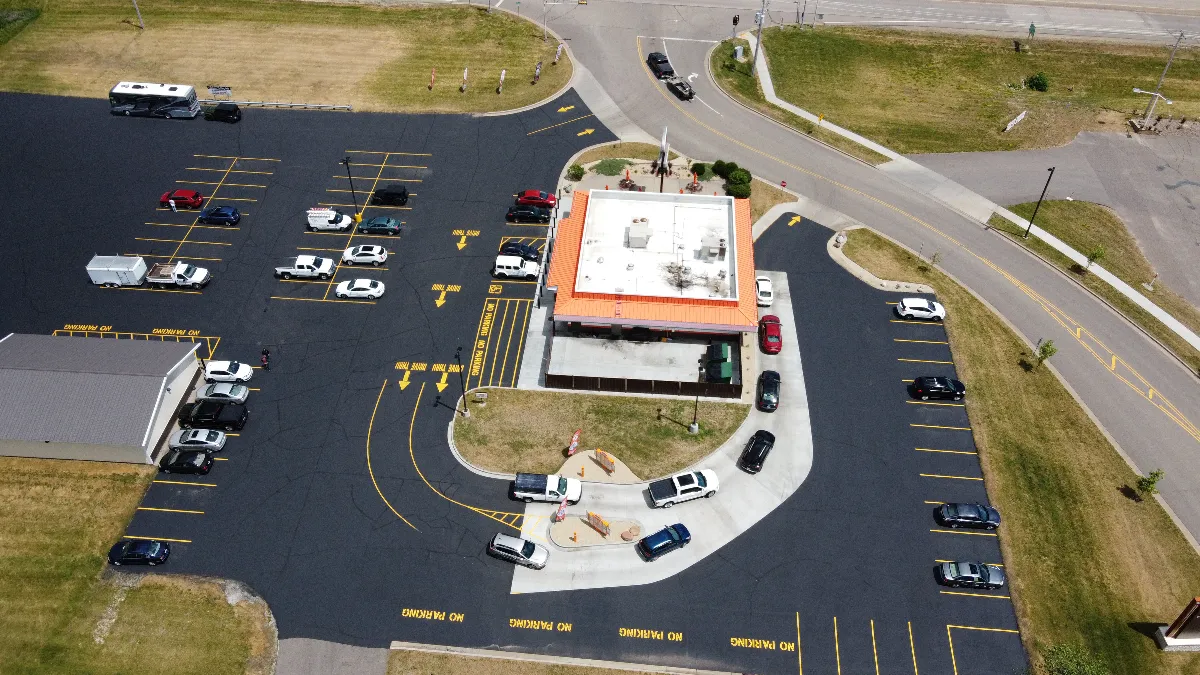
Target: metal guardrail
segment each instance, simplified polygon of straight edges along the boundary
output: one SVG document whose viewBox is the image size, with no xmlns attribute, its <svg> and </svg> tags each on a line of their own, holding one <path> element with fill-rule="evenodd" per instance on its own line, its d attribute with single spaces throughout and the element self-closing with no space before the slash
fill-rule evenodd
<svg viewBox="0 0 1200 675">
<path fill-rule="evenodd" d="M 352 111 L 352 106 L 348 105 L 332 105 L 297 103 L 275 102 L 249 101 L 242 101 L 210 99 L 197 99 L 201 104 L 233 103 L 240 106 L 253 107 L 267 107 L 297 109 L 330 110 L 339 110 Z"/>
</svg>

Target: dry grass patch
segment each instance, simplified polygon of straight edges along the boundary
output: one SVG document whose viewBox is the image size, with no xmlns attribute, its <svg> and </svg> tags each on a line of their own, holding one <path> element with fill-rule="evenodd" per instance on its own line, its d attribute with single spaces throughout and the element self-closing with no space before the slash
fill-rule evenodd
<svg viewBox="0 0 1200 675">
<path fill-rule="evenodd" d="M 699 407 L 700 434 L 688 435 L 686 426 L 692 421 L 693 401 L 684 400 L 505 389 L 492 389 L 485 407 L 471 403 L 471 417 L 455 421 L 454 439 L 460 453 L 473 465 L 492 471 L 550 473 L 557 471 L 566 459 L 565 451 L 575 430 L 582 429 L 581 449 L 599 448 L 614 454 L 642 479 L 663 476 L 690 466 L 715 450 L 737 430 L 749 412 L 748 404 L 701 401 Z M 660 407 L 664 411 L 661 421 L 657 413 Z"/>
<path fill-rule="evenodd" d="M 973 392 L 967 402 L 989 496 L 1006 518 L 999 539 L 1010 574 L 1010 587 L 1023 640 L 1035 659 L 1053 644 L 1081 644 L 1100 658 L 1114 675 L 1184 675 L 1200 672 L 1200 654 L 1164 654 L 1136 627 L 1171 620 L 1200 586 L 1200 559 L 1155 500 L 1136 503 L 1122 494 L 1137 478 L 1048 368 L 1027 370 L 1020 364 L 1033 360 L 1028 348 L 974 296 L 939 271 L 869 230 L 851 230 L 844 252 L 880 278 L 930 284 L 949 313 L 946 327 L 958 371 Z"/>
<path fill-rule="evenodd" d="M 588 149 L 582 153 L 575 162 L 581 165 L 585 165 L 589 163 L 606 159 L 624 159 L 654 161 L 659 157 L 659 147 L 653 144 L 636 142 L 615 142 Z M 670 159 L 673 160 L 679 156 L 675 151 L 670 151 Z"/>
<path fill-rule="evenodd" d="M 755 222 L 773 207 L 779 204 L 797 201 L 795 196 L 762 180 L 755 178 L 752 182 L 752 189 L 750 198 L 751 214 L 751 223 Z"/>
<path fill-rule="evenodd" d="M 1153 291 L 1147 291 L 1141 284 L 1153 278 L 1153 268 L 1119 217 L 1106 207 L 1086 201 L 1044 201 L 1038 214 L 1037 225 L 1084 255 L 1099 245 L 1104 247 L 1105 255 L 1097 263 L 1137 290 L 1193 331 L 1200 333 L 1200 309 L 1161 282 L 1156 283 Z M 1023 238 L 1023 230 L 999 215 L 992 215 L 989 225 L 1067 273 L 1115 307 L 1128 318 L 1154 336 L 1194 370 L 1200 373 L 1200 352 L 1169 328 L 1116 290 L 1036 237 Z M 1036 204 L 1027 203 L 1009 207 L 1012 212 L 1028 220 Z"/>
<path fill-rule="evenodd" d="M 535 103 L 560 90 L 570 78 L 572 68 L 567 54 L 554 66 L 555 40 L 542 41 L 539 27 L 499 11 L 490 14 L 478 7 L 376 6 L 259 0 L 188 0 L 141 7 L 147 26 L 145 32 L 121 21 L 133 18 L 130 5 L 112 0 L 48 0 L 41 16 L 0 48 L 0 86 L 2 90 L 102 98 L 120 80 L 191 83 L 198 88 L 215 83 L 232 87 L 236 99 L 353 105 L 356 110 L 472 112 L 511 109 Z M 504 93 L 496 94 L 501 69 L 508 69 Z M 463 68 L 470 69 L 467 92 L 459 92 Z M 534 65 L 543 61 L 542 79 L 532 86 Z M 431 91 L 428 87 L 431 69 L 438 68 L 438 82 Z M 0 0 L 1 10 L 13 0 Z"/>
<path fill-rule="evenodd" d="M 388 675 L 429 675 L 435 673 L 439 675 L 508 675 L 519 672 L 523 675 L 638 675 L 637 671 L 622 670 L 544 663 L 507 658 L 484 658 L 405 650 L 392 650 L 388 663 Z"/>
<path fill-rule="evenodd" d="M 200 587 L 177 579 L 170 588 L 156 579 L 126 592 L 102 577 L 108 548 L 120 538 L 155 471 L 152 467 L 111 463 L 44 460 L 0 457 L 0 612 L 0 672 L 117 674 L 127 672 L 132 662 L 148 672 L 242 673 L 250 662 L 251 626 L 226 602 Z M 108 606 L 116 606 L 116 618 L 99 644 L 93 632 Z"/>
</svg>

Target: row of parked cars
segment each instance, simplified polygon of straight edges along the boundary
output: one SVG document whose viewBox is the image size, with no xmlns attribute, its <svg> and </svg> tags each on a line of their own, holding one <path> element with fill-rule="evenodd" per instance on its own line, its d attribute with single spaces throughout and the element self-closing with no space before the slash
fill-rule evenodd
<svg viewBox="0 0 1200 675">
<path fill-rule="evenodd" d="M 541 272 L 540 262 L 542 255 L 540 250 L 526 243 L 518 241 L 508 241 L 502 245 L 493 265 L 492 274 L 495 278 L 507 279 L 536 280 Z M 509 207 L 505 218 L 506 222 L 522 224 L 548 224 L 551 219 L 552 211 L 557 205 L 556 195 L 541 190 L 531 189 L 519 192 L 515 197 L 514 204 Z"/>
</svg>

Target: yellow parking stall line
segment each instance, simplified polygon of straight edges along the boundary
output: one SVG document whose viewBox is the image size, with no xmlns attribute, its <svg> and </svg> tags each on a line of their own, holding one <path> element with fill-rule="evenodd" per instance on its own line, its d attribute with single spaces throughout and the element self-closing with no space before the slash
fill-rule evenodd
<svg viewBox="0 0 1200 675">
<path fill-rule="evenodd" d="M 261 388 L 251 387 L 249 387 L 248 390 L 252 392 L 262 391 L 261 390 Z"/>
<path fill-rule="evenodd" d="M 280 159 L 272 158 L 263 158 L 247 157 L 229 156 L 198 154 L 193 154 L 194 157 L 240 160 L 249 161 L 271 161 L 280 162 Z"/>
<path fill-rule="evenodd" d="M 413 156 L 432 157 L 433 153 L 421 153 L 401 152 L 379 151 L 351 150 L 346 150 L 345 153 L 358 154 L 377 154 L 407 156 Z"/>
<path fill-rule="evenodd" d="M 367 163 L 350 163 L 349 166 L 368 167 L 391 168 L 416 169 L 427 169 L 429 166 L 421 165 L 399 165 Z"/>
<path fill-rule="evenodd" d="M 876 643 L 874 622 L 871 618 L 870 625 L 873 654 L 876 675 L 880 675 L 877 647 Z"/>
<path fill-rule="evenodd" d="M 885 301 L 885 304 L 888 305 L 896 305 L 899 303 L 896 301 Z"/>
<path fill-rule="evenodd" d="M 948 341 L 920 340 L 893 338 L 893 342 L 910 343 L 933 344 L 939 344 L 943 345 L 948 344 Z"/>
<path fill-rule="evenodd" d="M 205 513 L 204 511 L 183 509 L 159 508 L 153 507 L 142 507 L 138 506 L 137 511 L 146 511 L 167 512 L 174 513 L 195 514 L 199 514 L 201 515 Z"/>
<path fill-rule="evenodd" d="M 985 532 L 974 532 L 958 530 L 929 529 L 929 531 L 933 533 L 941 533 L 974 536 L 981 536 L 996 537 L 998 534 Z"/>
<path fill-rule="evenodd" d="M 223 183 L 225 187 L 237 187 L 260 188 L 264 188 L 268 187 L 264 185 L 249 184 Z M 207 185 L 220 185 L 220 183 L 199 181 L 180 180 L 176 180 L 176 183 L 184 184 Z"/>
<path fill-rule="evenodd" d="M 937 449 L 919 448 L 914 448 L 916 451 L 938 453 L 969 455 L 977 455 L 977 452 L 956 450 Z"/>
<path fill-rule="evenodd" d="M 924 503 L 928 505 L 939 505 L 944 504 L 947 502 L 939 501 L 925 500 Z"/>
<path fill-rule="evenodd" d="M 228 173 L 252 174 L 257 175 L 273 175 L 273 172 L 267 171 L 235 170 L 229 170 Z M 209 171 L 226 173 L 226 171 L 221 169 L 198 167 L 186 167 L 185 170 Z"/>
<path fill-rule="evenodd" d="M 1019 631 L 1014 629 L 991 628 L 985 627 L 977 627 L 961 625 L 947 625 L 947 629 L 954 628 L 959 629 L 1006 633 L 1015 634 L 1019 634 Z"/>
<path fill-rule="evenodd" d="M 928 405 L 936 406 L 957 407 L 965 407 L 965 404 L 961 403 L 944 403 L 940 402 L 918 401 L 908 400 L 905 402 L 909 404 Z"/>
<path fill-rule="evenodd" d="M 191 294 L 201 294 L 201 291 L 174 289 L 148 288 L 121 286 L 116 287 L 104 287 L 108 290 L 140 291 L 145 292 L 170 293 Z"/>
<path fill-rule="evenodd" d="M 946 629 L 950 653 L 952 659 L 953 675 L 958 675 L 957 666 L 953 644 L 952 632 L 951 629 L 955 628 L 967 630 L 987 631 L 992 632 L 1011 633 L 1015 634 L 1020 633 L 1016 630 L 1006 629 L 984 628 L 947 624 Z"/>
<path fill-rule="evenodd" d="M 181 227 L 193 227 L 197 229 L 210 229 L 226 231 L 237 231 L 241 228 L 234 226 L 198 225 L 193 225 L 177 223 L 168 223 L 146 222 L 145 225 L 158 226 Z"/>
<path fill-rule="evenodd" d="M 228 458 L 222 457 L 213 457 L 214 461 L 228 461 Z"/>
<path fill-rule="evenodd" d="M 249 198 L 237 198 L 221 196 L 220 199 L 222 201 L 230 201 L 253 202 L 257 202 L 257 199 Z"/>
<path fill-rule="evenodd" d="M 403 210 L 412 210 L 412 207 L 404 206 L 374 205 L 367 204 L 369 205 L 361 205 L 357 208 L 364 210 L 368 208 L 379 208 Z M 338 206 L 342 207 L 355 208 L 355 204 L 335 203 L 329 203 L 319 202 L 318 206 Z"/>
<path fill-rule="evenodd" d="M 802 658 L 802 652 L 800 634 L 800 618 L 797 610 L 796 615 L 797 650 L 798 668 L 799 675 L 803 675 Z"/>
<path fill-rule="evenodd" d="M 510 223 L 506 222 L 505 225 L 515 227 L 549 227 L 549 223 Z"/>
<path fill-rule="evenodd" d="M 316 235 L 329 236 L 349 236 L 351 232 L 320 232 L 305 230 L 304 234 Z"/>
<path fill-rule="evenodd" d="M 950 591 L 939 591 L 941 594 L 950 595 L 976 597 L 998 599 L 1010 599 L 1010 596 L 1006 595 L 997 595 Z"/>
<path fill-rule="evenodd" d="M 833 621 L 835 645 L 835 651 L 837 670 L 837 674 L 841 675 L 840 654 L 840 647 L 838 637 L 837 617 L 833 616 Z"/>
<path fill-rule="evenodd" d="M 218 242 L 200 241 L 185 239 L 161 239 L 153 238 L 135 237 L 135 240 L 153 242 L 198 244 L 209 245 L 218 245 L 231 246 L 231 243 L 223 242 Z"/>
<path fill-rule="evenodd" d="M 907 383 L 911 383 L 915 381 L 915 379 L 903 379 L 900 381 Z"/>
<path fill-rule="evenodd" d="M 910 427 L 919 428 L 942 429 L 948 430 L 971 431 L 971 427 L 961 427 L 938 425 L 931 425 L 910 423 Z"/>
<path fill-rule="evenodd" d="M 163 258 L 168 259 L 173 258 L 173 256 L 139 253 L 133 253 L 127 252 L 122 255 L 131 256 L 138 256 L 146 258 Z M 206 257 L 186 256 L 187 260 L 210 261 L 222 261 L 221 258 Z"/>
<path fill-rule="evenodd" d="M 580 116 L 563 122 L 538 129 L 527 133 L 527 136 L 532 135 L 568 124 L 584 119 L 592 117 L 591 113 L 586 115 Z"/>
<path fill-rule="evenodd" d="M 242 434 L 238 433 L 226 433 L 227 438 L 228 437 L 238 437 Z"/>
<path fill-rule="evenodd" d="M 297 279 L 277 279 L 278 282 L 283 283 L 308 284 L 327 285 L 328 281 L 315 280 Z"/>
<path fill-rule="evenodd" d="M 982 481 L 983 477 L 969 477 L 949 475 L 933 474 L 921 473 L 920 476 L 924 477 L 946 479 L 970 480 L 973 481 Z"/>
<path fill-rule="evenodd" d="M 953 361 L 937 360 L 911 359 L 906 358 L 899 358 L 896 360 L 900 362 L 915 363 L 921 363 L 942 364 L 953 365 Z"/>
<path fill-rule="evenodd" d="M 156 479 L 151 481 L 154 483 L 183 485 L 201 487 L 216 487 L 215 484 L 184 481 L 176 481 L 170 480 Z"/>
<path fill-rule="evenodd" d="M 338 263 L 335 267 L 335 272 L 343 269 L 367 272 L 368 271 L 388 271 L 389 268 L 385 266 L 359 265 L 346 265 Z"/>
<path fill-rule="evenodd" d="M 341 248 L 330 248 L 308 247 L 295 247 L 299 250 L 306 251 L 331 252 L 335 252 L 340 253 L 345 250 Z"/>
<path fill-rule="evenodd" d="M 153 537 L 129 535 L 124 535 L 123 539 L 156 541 L 162 541 L 174 543 L 192 543 L 192 540 L 182 539 L 176 539 L 160 537 Z"/>
<path fill-rule="evenodd" d="M 385 177 L 381 180 L 388 182 L 410 182 L 419 183 L 424 181 L 422 179 L 400 178 L 395 178 Z M 350 180 L 350 178 L 345 175 L 334 175 L 333 178 L 338 179 L 345 179 Z M 360 180 L 372 180 L 372 177 L 351 177 Z"/>
<path fill-rule="evenodd" d="M 956 560 L 940 559 L 935 559 L 935 562 L 940 563 L 946 563 L 957 562 Z M 992 566 L 1004 568 L 1004 564 L 991 563 L 984 563 Z"/>
<path fill-rule="evenodd" d="M 489 280 L 488 284 L 519 284 L 534 285 L 538 282 L 534 281 L 506 280 Z"/>
<path fill-rule="evenodd" d="M 892 323 L 911 324 L 930 326 L 940 326 L 943 325 L 939 322 L 922 321 L 902 320 L 896 319 L 888 320 Z"/>
<path fill-rule="evenodd" d="M 910 645 L 910 650 L 912 655 L 912 659 L 914 671 L 914 675 L 919 675 L 915 651 L 915 644 L 912 631 L 911 620 L 908 623 L 908 630 Z"/>
<path fill-rule="evenodd" d="M 278 296 L 269 296 L 270 299 L 299 301 L 333 303 L 342 303 L 368 305 L 373 305 L 377 302 L 369 300 L 355 300 L 333 299 L 321 299 L 297 298 Z"/>
</svg>

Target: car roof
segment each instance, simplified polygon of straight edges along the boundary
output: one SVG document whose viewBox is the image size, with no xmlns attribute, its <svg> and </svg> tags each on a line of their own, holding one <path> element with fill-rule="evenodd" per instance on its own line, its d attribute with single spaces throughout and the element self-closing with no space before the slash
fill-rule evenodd
<svg viewBox="0 0 1200 675">
<path fill-rule="evenodd" d="M 780 376 L 778 372 L 771 370 L 766 370 L 762 372 L 760 377 L 765 380 L 773 380 L 777 381 L 780 380 Z"/>
<path fill-rule="evenodd" d="M 498 532 L 493 539 L 493 544 L 504 545 L 520 551 L 526 540 L 520 538 L 507 535 Z"/>
<path fill-rule="evenodd" d="M 505 255 L 499 255 L 496 259 L 496 264 L 504 264 L 518 266 L 518 267 L 523 266 L 524 260 L 517 256 Z"/>
</svg>

